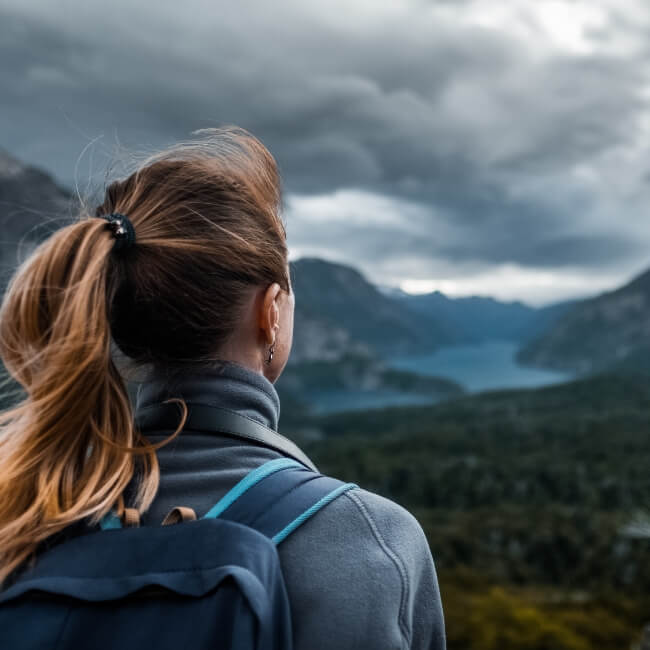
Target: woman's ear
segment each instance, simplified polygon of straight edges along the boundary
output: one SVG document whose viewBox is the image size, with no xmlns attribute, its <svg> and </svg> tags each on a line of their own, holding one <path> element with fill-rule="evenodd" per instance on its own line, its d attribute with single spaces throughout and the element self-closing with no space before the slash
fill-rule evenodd
<svg viewBox="0 0 650 650">
<path fill-rule="evenodd" d="M 272 283 L 266 290 L 263 295 L 260 317 L 260 327 L 263 331 L 267 343 L 271 344 L 275 341 L 276 331 L 279 327 L 280 313 L 277 302 L 281 289 L 279 283 Z"/>
</svg>

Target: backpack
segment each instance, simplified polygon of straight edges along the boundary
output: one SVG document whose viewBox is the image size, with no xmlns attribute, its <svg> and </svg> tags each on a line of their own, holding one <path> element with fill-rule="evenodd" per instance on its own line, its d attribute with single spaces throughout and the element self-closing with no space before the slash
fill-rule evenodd
<svg viewBox="0 0 650 650">
<path fill-rule="evenodd" d="M 318 511 L 345 492 L 358 486 L 324 476 L 291 458 L 279 458 L 266 463 L 249 473 L 199 520 L 189 508 L 175 508 L 160 526 L 138 526 L 128 508 L 122 520 L 111 514 L 101 521 L 101 529 L 67 538 L 38 555 L 35 564 L 24 570 L 0 595 L 0 647 L 4 650 L 75 650 L 87 648 L 95 650 L 139 650 L 150 647 L 162 650 L 233 648 L 240 649 L 291 650 L 292 642 L 290 607 L 276 546 Z"/>
</svg>

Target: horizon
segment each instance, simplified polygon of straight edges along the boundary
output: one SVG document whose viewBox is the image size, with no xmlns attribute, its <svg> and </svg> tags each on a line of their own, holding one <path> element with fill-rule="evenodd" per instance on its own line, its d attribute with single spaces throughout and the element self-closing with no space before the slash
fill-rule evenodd
<svg viewBox="0 0 650 650">
<path fill-rule="evenodd" d="M 350 267 L 361 273 L 366 280 L 381 290 L 398 290 L 413 296 L 439 293 L 451 299 L 476 298 L 492 299 L 504 303 L 520 303 L 528 307 L 538 309 L 568 301 L 583 301 L 619 289 L 650 269 L 650 261 L 642 268 L 624 277 L 612 277 L 597 290 L 590 292 L 585 288 L 580 289 L 580 278 L 574 278 L 573 286 L 569 285 L 562 294 L 558 295 L 553 283 L 556 279 L 541 271 L 536 279 L 542 279 L 542 285 L 555 289 L 555 297 L 541 297 L 536 300 L 529 295 L 518 293 L 514 296 L 507 291 L 504 295 L 498 288 L 503 285 L 501 274 L 513 273 L 521 275 L 525 272 L 508 264 L 491 270 L 493 275 L 485 274 L 463 279 L 445 278 L 432 278 L 424 280 L 403 280 L 395 284 L 379 281 L 367 273 L 364 269 L 350 261 L 340 259 L 336 256 L 327 257 L 322 254 L 316 255 L 306 252 L 296 254 L 295 250 L 289 245 L 289 261 L 313 258 Z M 0 154 L 5 154 L 8 158 L 7 163 L 16 162 L 22 166 L 28 166 L 46 174 L 62 189 L 73 197 L 76 191 L 63 183 L 49 169 L 21 160 L 0 143 Z M 91 196 L 97 188 L 87 192 Z M 491 293 L 489 287 L 494 289 Z"/>
<path fill-rule="evenodd" d="M 617 283 L 612 284 L 612 286 L 592 294 L 575 294 L 562 299 L 535 303 L 528 300 L 500 298 L 493 294 L 472 292 L 462 293 L 452 290 L 444 290 L 452 284 L 446 284 L 446 280 L 436 281 L 431 281 L 431 289 L 417 290 L 409 290 L 402 286 L 377 283 L 354 264 L 335 259 L 328 259 L 322 256 L 304 255 L 295 258 L 290 255 L 290 262 L 313 259 L 333 264 L 339 264 L 350 268 L 360 273 L 365 279 L 382 292 L 401 291 L 412 296 L 425 295 L 437 293 L 451 299 L 477 298 L 494 300 L 506 304 L 519 303 L 530 308 L 539 309 L 566 302 L 579 302 L 597 297 L 620 289 L 650 271 L 650 264 Z"/>
</svg>

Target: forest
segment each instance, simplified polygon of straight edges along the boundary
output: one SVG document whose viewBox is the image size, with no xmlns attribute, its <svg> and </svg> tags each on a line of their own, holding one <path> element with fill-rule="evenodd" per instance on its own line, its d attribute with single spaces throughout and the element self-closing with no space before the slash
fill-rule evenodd
<svg viewBox="0 0 650 650">
<path fill-rule="evenodd" d="M 643 372 L 610 372 L 582 380 L 541 389 L 498 391 L 459 397 L 434 406 L 400 407 L 308 417 L 295 405 L 283 405 L 282 430 L 300 442 L 324 473 L 332 474 L 397 501 L 416 515 L 427 535 L 438 572 L 450 650 L 561 650 L 639 648 L 642 628 L 650 621 L 650 444 L 650 378 Z"/>
</svg>

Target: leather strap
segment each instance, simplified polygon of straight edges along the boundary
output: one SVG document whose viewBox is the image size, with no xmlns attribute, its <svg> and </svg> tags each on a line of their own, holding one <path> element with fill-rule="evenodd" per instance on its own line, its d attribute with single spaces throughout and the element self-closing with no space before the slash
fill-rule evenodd
<svg viewBox="0 0 650 650">
<path fill-rule="evenodd" d="M 168 513 L 162 522 L 162 526 L 175 524 L 188 521 L 193 521 L 197 519 L 195 511 L 191 508 L 183 506 L 176 506 Z"/>
<path fill-rule="evenodd" d="M 234 437 L 238 437 L 273 449 L 296 460 L 313 471 L 318 471 L 313 463 L 296 444 L 272 429 L 235 411 L 212 405 L 187 402 L 188 416 L 184 426 L 184 430 L 222 433 Z M 148 430 L 176 430 L 183 414 L 180 405 L 172 403 L 157 403 L 139 409 L 135 421 L 137 427 L 144 433 Z"/>
<path fill-rule="evenodd" d="M 126 528 L 129 527 L 139 527 L 140 523 L 140 515 L 137 509 L 133 508 L 124 508 L 122 516 L 122 526 Z"/>
</svg>

